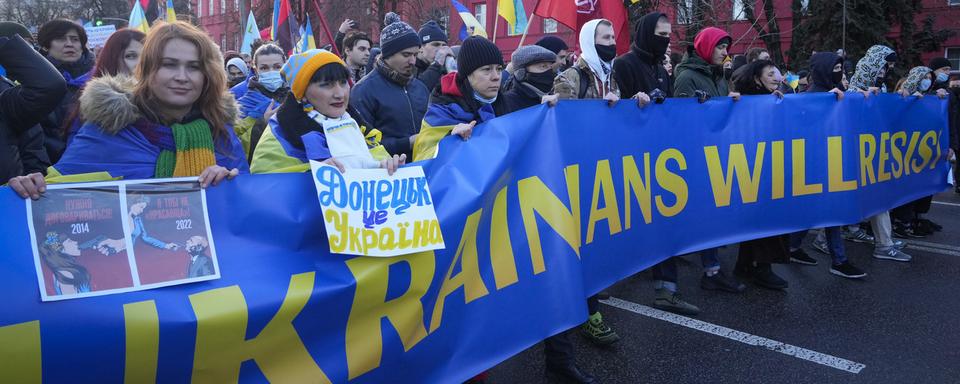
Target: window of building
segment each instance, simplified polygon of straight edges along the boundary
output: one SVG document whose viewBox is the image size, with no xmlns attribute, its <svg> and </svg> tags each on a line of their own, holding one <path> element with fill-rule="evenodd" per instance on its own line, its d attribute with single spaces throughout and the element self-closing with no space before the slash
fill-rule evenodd
<svg viewBox="0 0 960 384">
<path fill-rule="evenodd" d="M 746 3 L 745 5 L 745 0 L 733 0 L 732 5 L 732 13 L 731 20 L 738 21 L 747 20 L 745 9 Z"/>
<path fill-rule="evenodd" d="M 208 0 L 208 16 L 210 16 L 214 15 L 214 10 L 215 12 L 214 4 L 215 6 L 214 0 Z"/>
<path fill-rule="evenodd" d="M 449 29 L 450 18 L 449 13 L 447 13 L 440 17 L 439 22 L 444 32 L 447 36 L 450 36 Z"/>
<path fill-rule="evenodd" d="M 676 9 L 677 15 L 676 19 L 678 24 L 690 24 L 693 19 L 694 5 L 693 7 L 694 0 L 677 0 L 677 4 Z"/>
<path fill-rule="evenodd" d="M 809 0 L 802 0 L 800 1 L 801 5 L 801 10 L 803 13 L 807 13 L 809 9 Z"/>
<path fill-rule="evenodd" d="M 475 4 L 474 9 L 474 15 L 477 20 L 486 28 L 487 20 L 486 16 L 487 10 L 487 4 Z"/>
<path fill-rule="evenodd" d="M 557 33 L 558 31 L 558 24 L 556 20 L 551 18 L 545 18 L 547 19 L 543 19 L 543 32 L 546 33 Z"/>
<path fill-rule="evenodd" d="M 960 68 L 960 47 L 953 47 L 951 48 L 946 48 L 945 53 L 945 57 L 951 62 L 951 66 L 954 70 Z"/>
<path fill-rule="evenodd" d="M 234 6 L 234 10 L 238 12 L 240 11 L 240 5 L 239 0 L 234 0 L 233 4 Z M 240 15 L 241 17 L 244 15 Z"/>
<path fill-rule="evenodd" d="M 955 5 L 960 5 L 960 0 L 948 0 L 948 5 L 954 6 Z"/>
<path fill-rule="evenodd" d="M 225 51 L 229 49 L 226 48 L 226 36 L 225 34 L 221 34 L 220 39 L 220 45 L 221 51 Z"/>
<path fill-rule="evenodd" d="M 197 0 L 197 14 L 198 18 L 201 17 L 203 17 L 203 10 L 202 3 L 203 5 L 203 0 Z"/>
<path fill-rule="evenodd" d="M 226 12 L 226 8 L 227 0 L 220 0 L 220 12 L 221 14 L 225 14 Z"/>
</svg>

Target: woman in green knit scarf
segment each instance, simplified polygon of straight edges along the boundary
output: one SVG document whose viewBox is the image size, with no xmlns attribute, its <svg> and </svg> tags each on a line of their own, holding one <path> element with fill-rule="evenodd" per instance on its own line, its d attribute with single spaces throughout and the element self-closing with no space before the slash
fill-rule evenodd
<svg viewBox="0 0 960 384">
<path fill-rule="evenodd" d="M 77 133 L 61 159 L 50 171 L 54 175 L 68 175 L 106 171 L 112 176 L 127 179 L 145 179 L 175 177 L 198 177 L 202 188 L 247 172 L 248 166 L 242 146 L 232 128 L 236 114 L 236 104 L 226 87 L 226 76 L 220 64 L 222 60 L 218 48 L 205 33 L 188 23 L 172 22 L 153 29 L 145 41 L 141 60 L 136 71 L 138 78 L 116 77 L 101 77 L 89 82 L 80 100 L 80 110 L 85 124 Z M 44 178 L 39 173 L 12 179 L 9 185 L 23 197 L 38 198 L 45 189 Z"/>
</svg>

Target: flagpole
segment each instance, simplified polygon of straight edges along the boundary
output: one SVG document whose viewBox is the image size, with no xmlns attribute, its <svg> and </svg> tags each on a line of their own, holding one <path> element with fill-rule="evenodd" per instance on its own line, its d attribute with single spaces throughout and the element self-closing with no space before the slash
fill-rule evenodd
<svg viewBox="0 0 960 384">
<path fill-rule="evenodd" d="M 532 13 L 531 12 L 531 16 L 528 19 L 525 28 L 518 45 L 518 48 L 522 46 L 527 35 L 530 26 L 536 15 Z"/>
<path fill-rule="evenodd" d="M 312 1 L 315 10 L 319 18 L 325 34 L 332 47 L 333 51 L 337 56 L 341 56 L 341 53 L 340 53 L 334 38 L 329 29 L 326 19 L 321 10 L 316 0 Z"/>
<path fill-rule="evenodd" d="M 495 43 L 496 41 L 499 18 L 500 18 L 499 15 L 498 10 L 499 0 L 498 0 L 496 1 L 495 2 L 495 22 L 493 32 L 492 42 Z"/>
</svg>

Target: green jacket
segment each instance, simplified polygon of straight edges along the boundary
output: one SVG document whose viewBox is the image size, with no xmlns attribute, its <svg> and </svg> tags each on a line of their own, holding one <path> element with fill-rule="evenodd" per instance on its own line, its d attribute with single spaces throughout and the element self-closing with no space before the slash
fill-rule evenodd
<svg viewBox="0 0 960 384">
<path fill-rule="evenodd" d="M 677 76 L 674 85 L 674 97 L 694 97 L 696 90 L 700 90 L 705 92 L 712 97 L 723 96 L 727 96 L 729 92 L 728 81 L 718 74 L 715 74 L 712 67 L 704 60 L 695 54 L 687 54 L 676 69 Z"/>
</svg>

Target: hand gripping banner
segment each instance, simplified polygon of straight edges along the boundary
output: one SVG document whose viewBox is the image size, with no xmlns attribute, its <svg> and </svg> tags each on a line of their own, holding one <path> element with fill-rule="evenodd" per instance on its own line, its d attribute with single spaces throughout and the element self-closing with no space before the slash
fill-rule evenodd
<svg viewBox="0 0 960 384">
<path fill-rule="evenodd" d="M 243 176 L 205 191 L 211 234 L 216 243 L 219 279 L 141 291 L 42 303 L 23 201 L 7 188 L 0 190 L 0 234 L 5 251 L 0 259 L 0 288 L 4 297 L 0 318 L 0 382 L 106 382 L 443 383 L 463 381 L 547 337 L 581 323 L 586 318 L 585 297 L 670 256 L 798 230 L 852 223 L 947 188 L 947 102 L 936 98 L 864 97 L 854 93 L 838 103 L 831 94 L 749 97 L 737 102 L 722 97 L 700 104 L 690 99 L 673 99 L 641 109 L 627 99 L 612 108 L 600 101 L 574 101 L 523 110 L 481 125 L 468 142 L 452 136 L 441 141 L 438 158 L 423 162 L 446 249 L 388 258 L 330 254 L 314 183 L 309 174 Z M 153 237 L 164 233 L 158 222 L 147 225 Z M 73 257 L 81 265 L 88 249 Z"/>
</svg>

